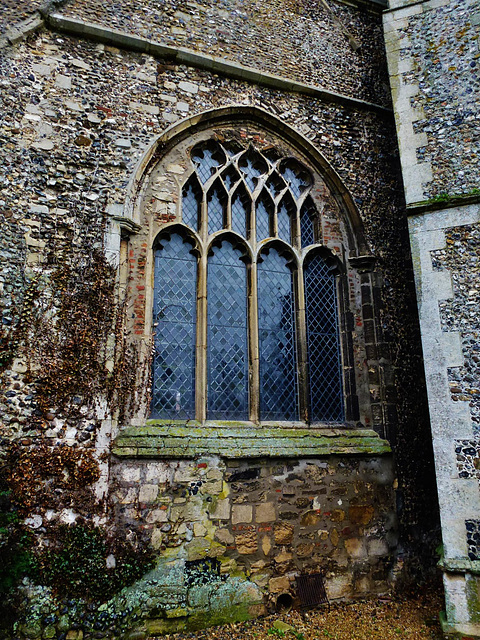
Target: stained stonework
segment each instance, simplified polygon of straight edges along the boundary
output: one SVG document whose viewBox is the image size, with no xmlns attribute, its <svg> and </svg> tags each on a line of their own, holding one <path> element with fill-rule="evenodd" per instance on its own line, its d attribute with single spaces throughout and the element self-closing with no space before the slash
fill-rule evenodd
<svg viewBox="0 0 480 640">
<path fill-rule="evenodd" d="M 155 547 L 170 558 L 178 557 L 193 561 L 206 556 L 220 559 L 220 574 L 248 575 L 258 586 L 267 588 L 273 598 L 278 591 L 294 593 L 294 578 L 302 571 L 321 568 L 325 574 L 328 593 L 334 598 L 384 591 L 387 585 L 398 533 L 392 501 L 392 461 L 388 458 L 348 458 L 334 457 L 322 459 L 242 462 L 225 462 L 217 458 L 202 457 L 195 461 L 121 461 L 114 466 L 115 490 L 113 498 L 118 525 L 134 534 L 138 530 L 148 531 Z M 378 570 L 381 557 L 383 570 Z"/>
<path fill-rule="evenodd" d="M 7 512 L 8 556 L 32 559 L 37 565 L 8 566 L 19 588 L 0 601 L 8 616 L 0 616 L 0 625 L 16 624 L 15 637 L 123 638 L 133 630 L 137 638 L 260 615 L 284 593 L 296 594 L 295 576 L 304 571 L 323 570 L 331 600 L 386 592 L 403 567 L 407 579 L 410 567 L 431 567 L 432 550 L 418 561 L 421 547 L 434 537 L 436 517 L 409 245 L 382 49 L 380 9 L 375 2 L 325 4 L 289 1 L 163 4 L 161 13 L 151 1 L 113 4 L 73 0 L 44 6 L 7 3 L 2 20 L 1 56 L 0 179 L 1 258 L 0 299 L 2 316 L 1 487 L 8 496 L 0 507 Z M 342 289 L 340 312 L 348 419 L 336 424 L 187 423 L 163 424 L 149 420 L 152 323 L 152 256 L 156 236 L 177 223 L 184 176 L 190 171 L 189 145 L 212 136 L 299 159 L 315 176 L 315 201 L 322 225 L 318 248 L 335 258 Z M 403 555 L 395 555 L 399 535 Z"/>
</svg>

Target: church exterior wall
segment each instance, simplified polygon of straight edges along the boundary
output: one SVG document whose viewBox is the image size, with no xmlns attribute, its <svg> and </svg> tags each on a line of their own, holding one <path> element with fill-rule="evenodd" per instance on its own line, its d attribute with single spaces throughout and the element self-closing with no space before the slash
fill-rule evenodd
<svg viewBox="0 0 480 640">
<path fill-rule="evenodd" d="M 25 41 L 1 48 L 4 135 L 2 209 L 2 257 L 7 263 L 0 292 L 4 327 L 2 437 L 9 503 L 33 542 L 30 552 L 40 558 L 40 588 L 24 581 L 20 592 L 41 609 L 42 618 L 17 605 L 17 633 L 35 637 L 80 633 L 74 607 L 54 597 L 48 585 L 58 580 L 53 561 L 74 530 L 96 542 L 101 531 L 105 565 L 98 569 L 98 584 L 108 576 L 120 586 L 106 609 L 97 609 L 80 631 L 118 634 L 137 626 L 144 634 L 260 614 L 286 592 L 296 598 L 295 576 L 305 571 L 323 569 L 330 598 L 352 598 L 386 591 L 409 554 L 394 556 L 399 527 L 406 549 L 419 550 L 415 531 L 436 519 L 422 508 L 431 498 L 423 400 L 418 390 L 419 355 L 405 220 L 397 173 L 391 117 L 385 109 L 384 70 L 368 38 L 379 37 L 379 15 L 340 5 L 320 17 L 328 25 L 330 58 L 314 63 L 312 52 L 319 42 L 310 42 L 308 68 L 301 74 L 293 37 L 302 38 L 311 18 L 304 18 L 284 42 L 287 65 L 271 53 L 281 31 L 276 23 L 254 37 L 263 47 L 230 47 L 229 61 L 257 67 L 259 74 L 277 74 L 347 94 L 342 101 L 306 91 L 290 91 L 260 77 L 257 83 L 163 57 L 125 50 L 116 46 L 47 29 L 35 32 Z M 159 161 L 164 151 L 157 138 L 185 121 L 193 131 L 205 112 L 241 107 L 260 110 L 313 145 L 345 187 L 363 230 L 362 250 L 344 258 L 356 264 L 347 299 L 359 407 L 358 420 L 327 436 L 336 444 L 313 441 L 307 455 L 297 454 L 298 433 L 289 433 L 283 455 L 234 451 L 219 439 L 213 452 L 182 450 L 184 434 L 169 432 L 172 450 L 166 455 L 155 449 L 166 435 L 148 440 L 159 426 L 147 425 L 150 319 L 145 302 L 151 282 L 145 279 L 145 257 L 152 247 L 134 215 L 135 206 L 148 210 L 141 188 L 145 159 L 153 148 Z M 198 53 L 222 56 L 222 38 L 233 40 L 232 34 L 217 34 L 226 18 L 212 9 L 212 27 L 180 15 L 160 19 L 150 34 L 150 4 L 142 3 L 148 21 L 133 27 L 126 17 L 95 14 L 89 5 L 73 2 L 65 6 L 64 19 L 83 19 L 165 41 L 168 46 L 194 47 Z M 207 565 L 204 597 L 221 584 L 218 609 L 213 613 L 189 593 L 184 580 L 204 579 L 194 562 L 219 559 L 221 581 Z M 364 44 L 358 59 L 333 17 L 339 16 Z M 139 571 L 132 579 L 126 568 L 132 553 L 137 554 Z M 356 70 L 338 74 L 328 60 L 334 59 Z M 87 580 L 84 593 L 94 601 L 98 594 Z M 352 97 L 380 104 L 380 108 L 348 101 Z M 126 621 L 123 626 L 111 621 L 123 611 Z M 140 609 L 150 617 L 148 624 L 136 618 Z M 146 449 L 131 446 L 146 435 Z M 297 16 L 297 8 L 289 6 L 284 16 Z M 337 227 L 324 242 L 335 244 Z M 395 490 L 400 505 L 397 524 Z M 231 610 L 231 593 L 239 594 Z"/>
<path fill-rule="evenodd" d="M 479 496 L 475 468 L 478 451 L 478 257 L 478 193 L 479 179 L 476 163 L 478 140 L 474 131 L 479 112 L 478 61 L 479 16 L 477 3 L 467 2 L 392 3 L 384 17 L 387 51 L 405 188 L 419 309 L 440 506 L 444 551 L 442 561 L 446 598 L 445 633 L 456 638 L 458 634 L 479 637 L 477 584 L 478 578 L 476 536 Z"/>
</svg>

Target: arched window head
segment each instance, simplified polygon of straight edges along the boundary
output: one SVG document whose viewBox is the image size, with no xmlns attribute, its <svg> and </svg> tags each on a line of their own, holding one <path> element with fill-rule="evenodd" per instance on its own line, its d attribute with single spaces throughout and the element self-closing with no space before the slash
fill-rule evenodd
<svg viewBox="0 0 480 640">
<path fill-rule="evenodd" d="M 177 202 L 177 225 L 184 237 L 176 233 L 166 238 L 160 230 L 155 252 L 153 385 L 152 390 L 152 417 L 225 421 L 342 423 L 345 419 L 342 362 L 336 273 L 327 265 L 321 219 L 314 192 L 315 174 L 300 160 L 271 145 L 243 144 L 237 137 L 231 140 L 225 137 L 198 142 L 184 151 L 186 171 L 170 201 Z M 189 234 L 196 244 L 196 251 L 187 241 Z M 334 229 L 330 219 L 324 228 Z"/>
</svg>

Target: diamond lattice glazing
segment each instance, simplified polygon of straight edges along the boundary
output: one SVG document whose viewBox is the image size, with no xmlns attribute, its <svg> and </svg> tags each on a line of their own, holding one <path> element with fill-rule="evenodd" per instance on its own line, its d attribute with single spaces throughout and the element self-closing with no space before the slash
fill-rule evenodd
<svg viewBox="0 0 480 640">
<path fill-rule="evenodd" d="M 341 378 L 341 369 L 335 279 L 322 258 L 317 255 L 312 258 L 305 269 L 305 285 L 307 333 L 307 344 L 309 360 L 309 385 L 310 417 L 311 421 L 340 422 L 344 420 L 343 392 Z"/>
<path fill-rule="evenodd" d="M 156 251 L 155 258 L 154 319 L 154 344 L 152 406 L 152 417 L 159 418 L 187 419 L 195 417 L 194 387 L 195 367 L 196 282 L 196 259 L 190 252 L 191 246 L 184 243 L 180 236 L 172 235 L 171 239 L 162 242 L 163 248 Z"/>
<path fill-rule="evenodd" d="M 240 261 L 241 253 L 228 242 L 224 242 L 221 247 L 215 247 L 208 263 L 208 388 L 207 417 L 211 419 L 248 420 L 248 373 L 246 265 Z"/>
<path fill-rule="evenodd" d="M 295 323 L 292 288 L 292 275 L 284 259 L 272 248 L 259 265 L 258 270 L 259 345 L 260 349 L 260 412 L 262 420 L 298 420 L 297 397 L 296 349 L 295 345 Z"/>
</svg>

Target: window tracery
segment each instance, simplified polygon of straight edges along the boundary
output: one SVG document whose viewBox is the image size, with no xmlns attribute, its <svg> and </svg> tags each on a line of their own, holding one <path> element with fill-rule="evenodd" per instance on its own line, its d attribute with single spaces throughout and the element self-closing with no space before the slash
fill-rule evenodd
<svg viewBox="0 0 480 640">
<path fill-rule="evenodd" d="M 152 417 L 173 419 L 273 421 L 338 423 L 345 420 L 341 349 L 340 342 L 336 276 L 321 250 L 319 215 L 310 192 L 314 183 L 309 169 L 295 158 L 261 152 L 250 144 L 247 148 L 229 147 L 211 139 L 194 146 L 190 153 L 191 169 L 181 188 L 180 218 L 173 232 L 167 228 L 160 236 L 155 250 L 155 291 L 154 298 L 155 350 L 153 366 Z"/>
</svg>

